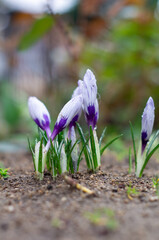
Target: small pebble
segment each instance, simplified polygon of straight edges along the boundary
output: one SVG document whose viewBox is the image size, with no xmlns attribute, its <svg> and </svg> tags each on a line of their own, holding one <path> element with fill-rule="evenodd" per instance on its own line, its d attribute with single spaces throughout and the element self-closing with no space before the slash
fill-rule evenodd
<svg viewBox="0 0 159 240">
<path fill-rule="evenodd" d="M 6 205 L 5 210 L 11 213 L 15 211 L 15 210 L 14 206 L 10 205 L 8 206 L 7 207 Z"/>
<path fill-rule="evenodd" d="M 50 184 L 48 185 L 47 186 L 47 190 L 52 190 L 53 188 L 54 187 Z"/>
<path fill-rule="evenodd" d="M 149 198 L 150 202 L 158 201 L 159 200 L 158 196 L 152 196 Z"/>
</svg>

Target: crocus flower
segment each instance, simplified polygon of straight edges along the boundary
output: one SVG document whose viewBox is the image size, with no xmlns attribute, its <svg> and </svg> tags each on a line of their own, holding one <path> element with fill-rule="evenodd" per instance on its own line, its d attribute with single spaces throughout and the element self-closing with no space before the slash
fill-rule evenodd
<svg viewBox="0 0 159 240">
<path fill-rule="evenodd" d="M 70 122 L 75 120 L 76 117 L 77 119 L 78 114 L 81 110 L 83 101 L 83 99 L 82 95 L 78 95 L 70 100 L 70 101 L 66 103 L 59 114 L 52 133 L 51 136 L 52 142 L 54 139 L 58 134 L 60 132 L 66 127 L 70 124 Z M 50 145 L 50 141 L 49 140 L 46 146 L 46 152 L 49 149 Z"/>
<path fill-rule="evenodd" d="M 93 129 L 95 127 L 99 116 L 99 110 L 97 98 L 97 90 L 96 79 L 92 71 L 88 69 L 86 72 L 86 74 L 84 76 L 83 82 L 81 81 L 79 81 L 79 86 L 81 90 L 83 97 L 83 107 L 86 119 L 88 126 L 92 125 Z"/>
<path fill-rule="evenodd" d="M 142 116 L 142 129 L 141 133 L 142 147 L 142 154 L 144 150 L 151 135 L 154 123 L 155 114 L 154 113 L 155 108 L 153 98 L 152 100 L 152 96 L 151 98 L 150 96 L 148 100 Z"/>
<path fill-rule="evenodd" d="M 47 137 L 50 137 L 51 133 L 50 126 L 51 119 L 50 121 L 50 115 L 46 107 L 45 106 L 40 100 L 35 97 L 29 97 L 28 101 L 28 105 L 29 111 L 31 117 L 35 122 L 42 130 L 46 131 Z"/>
</svg>

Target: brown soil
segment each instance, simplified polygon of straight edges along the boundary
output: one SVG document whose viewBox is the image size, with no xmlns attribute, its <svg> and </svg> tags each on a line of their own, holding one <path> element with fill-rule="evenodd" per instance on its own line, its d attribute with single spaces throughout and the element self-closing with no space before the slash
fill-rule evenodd
<svg viewBox="0 0 159 240">
<path fill-rule="evenodd" d="M 152 185 L 152 178 L 157 174 L 158 164 L 153 159 L 149 165 L 149 168 L 145 171 L 145 175 L 140 179 L 135 178 L 134 174 L 129 175 L 127 172 L 127 162 L 117 162 L 111 155 L 107 155 L 102 163 L 102 170 L 95 174 L 90 174 L 83 170 L 71 177 L 79 183 L 95 191 L 96 194 L 90 196 L 68 185 L 64 180 L 62 176 L 53 181 L 50 175 L 46 173 L 43 181 L 37 181 L 34 177 L 32 161 L 29 154 L 22 154 L 12 155 L 0 154 L 0 160 L 6 167 L 10 167 L 9 173 L 10 177 L 6 180 L 0 180 L 0 239 L 10 240 L 17 239 L 29 240 L 56 239 L 68 240 L 85 239 L 90 240 L 99 239 L 120 240 L 154 239 L 159 239 L 159 202 L 156 196 L 155 190 Z M 98 216 L 97 222 L 92 217 L 88 220 L 88 212 L 95 214 L 97 209 L 101 209 L 104 213 L 104 209 L 113 209 L 115 216 L 115 220 L 118 224 L 112 230 L 109 226 L 109 215 Z M 136 195 L 128 195 L 127 188 L 130 185 L 140 192 Z"/>
</svg>

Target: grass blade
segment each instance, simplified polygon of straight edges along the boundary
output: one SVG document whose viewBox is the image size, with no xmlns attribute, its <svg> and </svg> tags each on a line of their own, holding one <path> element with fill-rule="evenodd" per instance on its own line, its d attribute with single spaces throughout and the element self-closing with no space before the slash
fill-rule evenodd
<svg viewBox="0 0 159 240">
<path fill-rule="evenodd" d="M 132 156 L 131 147 L 129 147 L 129 175 L 132 171 Z"/>
<path fill-rule="evenodd" d="M 81 163 L 82 158 L 81 157 L 85 147 L 87 146 L 89 139 L 88 139 L 84 145 L 83 144 L 82 149 L 79 155 L 77 163 L 77 170 L 78 172 L 80 161 Z"/>
<path fill-rule="evenodd" d="M 148 155 L 146 158 L 144 163 L 140 172 L 139 177 L 142 177 L 143 172 L 149 160 L 154 153 L 159 147 L 159 143 L 157 146 L 153 148 L 153 149 Z"/>
<path fill-rule="evenodd" d="M 133 128 L 132 123 L 129 121 L 131 133 L 133 144 L 134 155 L 135 163 L 135 173 L 137 169 L 137 157 L 136 150 L 135 141 Z"/>
<path fill-rule="evenodd" d="M 83 146 L 87 145 L 86 146 L 85 148 L 84 146 L 84 151 L 83 149 L 84 153 L 87 166 L 88 170 L 89 169 L 91 168 L 90 161 L 90 157 L 89 156 L 87 144 L 86 144 L 87 142 L 83 133 L 82 129 L 78 123 L 76 124 L 81 140 Z"/>
<path fill-rule="evenodd" d="M 154 135 L 153 137 L 149 143 L 146 153 L 146 157 L 147 157 L 152 146 L 159 134 L 159 129 Z"/>
<path fill-rule="evenodd" d="M 106 126 L 103 131 L 99 140 L 99 147 L 101 147 L 101 144 L 106 132 L 107 128 Z"/>
<path fill-rule="evenodd" d="M 31 144 L 29 138 L 27 138 L 28 142 L 29 150 L 31 151 L 33 162 L 35 172 L 36 171 L 35 160 L 35 154 L 31 146 Z"/>
<path fill-rule="evenodd" d="M 100 150 L 100 154 L 102 155 L 106 148 L 118 139 L 122 136 L 124 135 L 122 134 L 118 136 L 113 139 L 109 142 Z"/>
<path fill-rule="evenodd" d="M 43 153 L 42 149 L 43 145 L 43 137 L 40 142 L 39 155 L 38 169 L 38 172 L 42 173 L 42 163 Z"/>
<path fill-rule="evenodd" d="M 98 167 L 98 162 L 96 150 L 95 139 L 94 141 L 93 129 L 91 125 L 90 126 L 90 138 L 91 150 L 93 162 L 94 167 L 93 171 L 94 170 Z"/>
</svg>

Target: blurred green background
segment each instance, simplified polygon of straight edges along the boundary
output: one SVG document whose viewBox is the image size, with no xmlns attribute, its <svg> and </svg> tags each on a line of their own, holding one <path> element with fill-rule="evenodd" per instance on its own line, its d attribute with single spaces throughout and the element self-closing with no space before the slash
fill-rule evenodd
<svg viewBox="0 0 159 240">
<path fill-rule="evenodd" d="M 75 87 L 76 88 L 78 79 L 82 79 L 87 68 L 90 68 L 95 74 L 97 81 L 99 96 L 100 117 L 98 124 L 98 130 L 100 134 L 104 126 L 108 126 L 109 137 L 120 133 L 124 133 L 124 140 L 130 139 L 129 126 L 129 120 L 131 120 L 135 127 L 136 134 L 140 135 L 140 125 L 142 112 L 148 98 L 152 96 L 155 102 L 156 110 L 156 114 L 155 129 L 159 127 L 158 117 L 159 109 L 159 1 L 155 0 L 73 0 L 66 1 L 62 0 L 40 0 L 32 1 L 0 0 L 0 138 L 2 142 L 13 142 L 23 147 L 26 147 L 26 136 L 34 135 L 37 129 L 34 123 L 29 116 L 27 106 L 27 99 L 29 95 L 34 95 L 44 102 L 50 112 L 54 123 L 58 114 L 62 107 L 70 98 Z M 117 151 L 123 148 L 123 142 L 119 141 L 114 147 Z M 81 119 L 81 123 L 85 126 L 84 119 Z"/>
</svg>

